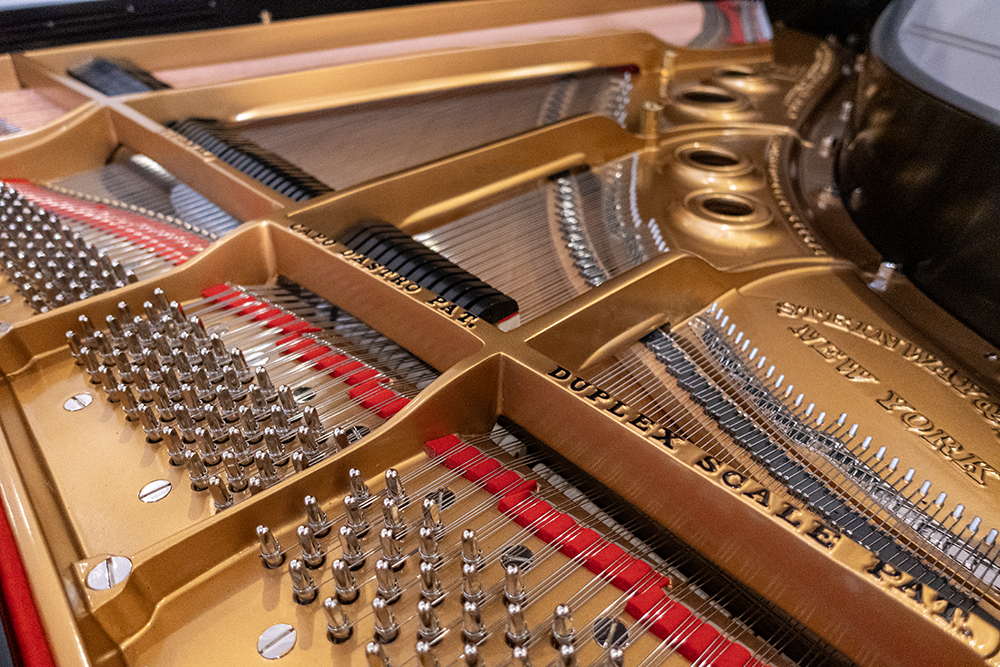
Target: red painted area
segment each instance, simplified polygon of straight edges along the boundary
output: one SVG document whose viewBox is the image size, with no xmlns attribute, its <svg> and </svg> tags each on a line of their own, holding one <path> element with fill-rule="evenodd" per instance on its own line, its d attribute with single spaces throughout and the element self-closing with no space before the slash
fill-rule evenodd
<svg viewBox="0 0 1000 667">
<path fill-rule="evenodd" d="M 0 578 L 0 586 L 6 607 L 9 613 L 10 625 L 17 651 L 22 659 L 25 667 L 56 667 L 45 634 L 33 600 L 31 590 L 12 531 L 4 510 L 0 507 Z"/>
</svg>

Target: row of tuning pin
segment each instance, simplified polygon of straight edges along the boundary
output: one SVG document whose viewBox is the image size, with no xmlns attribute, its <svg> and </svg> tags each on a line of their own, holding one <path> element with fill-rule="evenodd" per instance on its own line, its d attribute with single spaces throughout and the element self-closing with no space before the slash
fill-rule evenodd
<svg viewBox="0 0 1000 667">
<path fill-rule="evenodd" d="M 117 304 L 117 314 L 106 316 L 107 330 L 99 330 L 85 314 L 79 317 L 79 330 L 66 333 L 70 351 L 95 384 L 103 386 L 109 401 L 120 403 L 129 421 L 139 422 L 149 443 L 164 442 L 172 465 L 187 465 L 194 490 L 209 490 L 218 509 L 229 507 L 236 501 L 233 494 L 247 491 L 252 495 L 277 482 L 289 461 L 295 471 L 302 471 L 314 460 L 352 444 L 351 429 L 335 429 L 328 434 L 314 406 L 300 407 L 288 385 L 275 386 L 264 366 L 251 369 L 239 347 L 228 350 L 218 333 L 209 334 L 198 317 L 186 317 L 181 306 L 156 289 L 152 300 L 143 303 L 144 317 L 134 315 L 125 301 Z M 218 473 L 219 467 L 225 471 L 225 481 Z M 247 469 L 252 465 L 256 470 L 255 476 Z"/>
<path fill-rule="evenodd" d="M 402 536 L 414 527 L 408 526 L 402 511 L 409 503 L 399 472 L 391 468 L 386 471 L 386 485 L 381 507 L 383 526 L 378 534 L 380 555 L 374 566 L 377 592 L 371 603 L 375 639 L 365 649 L 371 667 L 391 667 L 383 645 L 397 641 L 401 629 L 392 608 L 404 593 L 397 574 L 404 568 L 407 558 L 402 549 Z M 356 468 L 349 471 L 350 493 L 344 497 L 344 523 L 338 531 L 341 557 L 332 560 L 331 571 L 336 593 L 323 601 L 329 641 L 342 643 L 353 635 L 354 627 L 349 608 L 361 597 L 355 572 L 364 569 L 369 554 L 361 542 L 373 529 L 364 511 L 377 500 Z M 435 610 L 448 594 L 437 572 L 445 560 L 438 545 L 445 532 L 440 499 L 434 495 L 423 498 L 418 540 L 420 600 L 417 604 L 417 655 L 423 667 L 439 665 L 434 647 L 447 631 Z M 461 538 L 462 581 L 461 586 L 463 657 L 469 667 L 483 667 L 478 648 L 490 635 L 481 608 L 488 598 L 479 573 L 486 564 L 474 529 L 464 529 Z M 312 495 L 305 498 L 306 522 L 295 530 L 301 557 L 288 562 L 294 600 L 302 605 L 313 604 L 319 593 L 312 571 L 322 568 L 333 549 L 323 550 L 320 540 L 331 532 L 334 523 Z M 513 665 L 531 666 L 529 651 L 532 633 L 523 616 L 528 594 L 520 565 L 506 565 L 502 591 L 506 612 L 505 642 L 512 648 Z M 570 606 L 562 604 L 554 610 L 550 636 L 564 667 L 576 667 L 576 636 Z M 270 570 L 282 566 L 286 555 L 272 531 L 263 524 L 256 529 L 263 565 Z M 621 648 L 611 647 L 607 656 L 612 667 L 624 664 Z"/>
<path fill-rule="evenodd" d="M 81 235 L 62 223 L 56 215 L 48 213 L 7 185 L 0 185 L 0 255 L 3 261 L 3 271 L 36 312 L 42 312 L 118 288 L 137 281 L 135 274 L 84 239 Z"/>
</svg>

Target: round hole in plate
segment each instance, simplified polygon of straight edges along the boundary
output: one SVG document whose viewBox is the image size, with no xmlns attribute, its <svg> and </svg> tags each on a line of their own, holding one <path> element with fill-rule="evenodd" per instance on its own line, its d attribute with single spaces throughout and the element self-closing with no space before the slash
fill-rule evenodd
<svg viewBox="0 0 1000 667">
<path fill-rule="evenodd" d="M 499 557 L 500 562 L 504 568 L 515 565 L 519 567 L 524 572 L 528 571 L 534 563 L 534 553 L 528 546 L 521 544 L 515 544 L 505 548 L 501 553 Z"/>
<path fill-rule="evenodd" d="M 450 488 L 442 487 L 425 495 L 426 498 L 436 501 L 441 510 L 448 509 L 453 506 L 456 500 L 456 495 Z"/>
<path fill-rule="evenodd" d="M 745 78 L 758 76 L 757 72 L 749 67 L 741 66 L 729 66 L 717 69 L 716 72 L 716 76 L 724 78 Z"/>
<path fill-rule="evenodd" d="M 295 388 L 292 392 L 293 397 L 297 403 L 307 402 L 316 397 L 315 391 L 311 387 L 305 386 L 300 386 Z"/>
<path fill-rule="evenodd" d="M 701 105 L 730 105 L 738 101 L 736 97 L 720 89 L 704 87 L 687 89 L 679 94 L 680 99 L 685 102 Z"/>
<path fill-rule="evenodd" d="M 594 621 L 593 628 L 593 635 L 595 642 L 603 648 L 620 647 L 624 647 L 628 644 L 629 638 L 628 627 L 617 618 L 609 617 L 600 617 Z"/>
<path fill-rule="evenodd" d="M 725 217 L 742 218 L 751 215 L 755 212 L 755 208 L 749 202 L 728 197 L 716 196 L 712 196 L 702 199 L 701 204 L 704 209 L 719 216 Z"/>
<path fill-rule="evenodd" d="M 733 230 L 747 231 L 768 225 L 771 221 L 772 216 L 768 208 L 752 197 L 734 193 L 711 191 L 690 194 L 684 201 L 685 208 L 703 221 L 725 226 Z"/>
<path fill-rule="evenodd" d="M 714 168 L 728 168 L 738 166 L 741 162 L 739 157 L 727 152 L 712 148 L 697 148 L 685 152 L 686 158 L 691 162 L 703 167 Z"/>
</svg>

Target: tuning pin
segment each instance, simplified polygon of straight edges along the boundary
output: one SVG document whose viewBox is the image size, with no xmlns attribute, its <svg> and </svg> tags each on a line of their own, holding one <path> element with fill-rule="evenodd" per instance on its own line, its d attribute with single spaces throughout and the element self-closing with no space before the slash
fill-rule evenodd
<svg viewBox="0 0 1000 667">
<path fill-rule="evenodd" d="M 462 595 L 465 600 L 471 602 L 479 602 L 483 600 L 484 596 L 479 569 L 469 563 L 465 563 L 462 567 Z"/>
<path fill-rule="evenodd" d="M 133 378 L 135 387 L 139 394 L 139 400 L 143 403 L 149 403 L 153 402 L 152 389 L 152 385 L 145 367 L 133 367 Z"/>
<path fill-rule="evenodd" d="M 237 406 L 229 387 L 224 384 L 220 384 L 216 386 L 215 392 L 218 399 L 218 407 L 220 415 L 225 423 L 230 424 L 235 423 L 238 419 Z"/>
<path fill-rule="evenodd" d="M 176 466 L 184 465 L 185 461 L 184 446 L 177 432 L 171 426 L 164 426 L 161 430 L 166 446 L 168 452 L 170 464 Z"/>
<path fill-rule="evenodd" d="M 88 347 L 82 347 L 81 351 L 84 367 L 90 378 L 91 383 L 96 384 L 101 384 L 100 368 L 104 363 L 99 359 L 95 350 Z"/>
<path fill-rule="evenodd" d="M 273 485 L 278 479 L 277 471 L 271 458 L 267 452 L 259 449 L 255 454 L 254 458 L 259 474 L 258 476 L 263 486 L 267 487 Z"/>
<path fill-rule="evenodd" d="M 482 619 L 481 611 L 477 602 L 466 601 L 463 605 L 463 638 L 470 644 L 478 644 L 484 640 L 488 633 Z"/>
<path fill-rule="evenodd" d="M 217 367 L 224 367 L 230 364 L 232 360 L 229 352 L 226 348 L 221 336 L 216 333 L 209 335 L 209 349 Z"/>
<path fill-rule="evenodd" d="M 208 404 L 205 409 L 206 424 L 210 437 L 218 444 L 225 444 L 228 440 L 228 429 L 218 408 L 213 404 Z"/>
<path fill-rule="evenodd" d="M 192 315 L 186 319 L 189 325 L 189 329 L 196 340 L 201 341 L 207 341 L 209 337 L 204 325 L 200 318 Z"/>
<path fill-rule="evenodd" d="M 438 540 L 433 530 L 423 527 L 419 531 L 419 552 L 422 561 L 435 566 L 441 561 L 441 556 L 438 550 Z"/>
<path fill-rule="evenodd" d="M 123 338 L 125 332 L 119 320 L 113 315 L 108 314 L 105 319 L 109 335 L 114 346 L 120 349 L 124 347 Z"/>
<path fill-rule="evenodd" d="M 134 316 L 129 305 L 125 301 L 119 301 L 117 305 L 118 318 L 124 323 L 132 323 Z"/>
<path fill-rule="evenodd" d="M 417 605 L 418 627 L 418 634 L 421 640 L 429 644 L 433 644 L 440 639 L 444 632 L 439 620 L 437 613 L 432 604 L 425 600 L 420 600 Z"/>
<path fill-rule="evenodd" d="M 212 475 L 208 481 L 208 487 L 213 499 L 214 504 L 217 510 L 223 510 L 233 505 L 233 496 L 227 484 L 222 481 L 219 477 Z"/>
<path fill-rule="evenodd" d="M 512 667 L 533 667 L 528 651 L 528 647 L 526 646 L 515 646 L 512 650 Z"/>
<path fill-rule="evenodd" d="M 370 490 L 358 469 L 352 468 L 349 471 L 349 482 L 351 490 L 351 494 L 358 502 L 363 507 L 367 506 L 371 499 L 371 495 Z"/>
<path fill-rule="evenodd" d="M 575 647 L 571 642 L 560 646 L 560 661 L 559 663 L 561 667 L 578 667 L 577 655 Z"/>
<path fill-rule="evenodd" d="M 198 452 L 191 450 L 186 450 L 184 454 L 186 463 L 191 481 L 192 488 L 197 491 L 203 491 L 207 488 L 208 484 L 209 471 L 202 458 Z"/>
<path fill-rule="evenodd" d="M 366 657 L 369 667 L 392 667 L 391 662 L 388 657 L 382 644 L 377 642 L 371 642 L 366 645 L 365 652 Z"/>
<path fill-rule="evenodd" d="M 257 477 L 250 477 L 247 483 L 247 489 L 251 496 L 255 496 L 261 493 L 265 490 L 265 486 L 263 482 Z"/>
<path fill-rule="evenodd" d="M 309 466 L 309 459 L 302 451 L 295 451 L 291 454 L 290 458 L 294 472 L 300 473 L 306 470 Z"/>
<path fill-rule="evenodd" d="M 570 644 L 574 641 L 575 633 L 571 608 L 565 604 L 560 604 L 554 610 L 552 626 L 552 632 L 553 640 L 556 644 L 563 645 Z"/>
<path fill-rule="evenodd" d="M 289 571 L 292 581 L 293 597 L 298 604 L 307 605 L 314 601 L 317 595 L 317 590 L 313 577 L 302 560 L 294 559 L 289 564 Z"/>
<path fill-rule="evenodd" d="M 151 342 L 152 338 L 153 330 L 149 321 L 139 316 L 133 317 L 133 329 L 138 340 L 141 354 L 143 349 Z"/>
<path fill-rule="evenodd" d="M 192 419 L 196 421 L 202 419 L 204 414 L 203 405 L 195 388 L 188 384 L 181 384 L 181 393 L 184 406 L 186 406 Z"/>
<path fill-rule="evenodd" d="M 353 495 L 348 494 L 344 499 L 344 503 L 346 512 L 346 523 L 354 532 L 359 537 L 364 537 L 369 530 L 370 526 L 362 508 Z"/>
<path fill-rule="evenodd" d="M 341 451 L 349 447 L 351 443 L 348 434 L 347 430 L 337 427 L 333 429 L 333 447 L 334 451 Z"/>
<path fill-rule="evenodd" d="M 147 319 L 151 322 L 158 322 L 162 314 L 161 309 L 156 305 L 150 301 L 145 301 L 143 304 L 143 310 Z"/>
<path fill-rule="evenodd" d="M 235 401 L 242 401 L 247 395 L 247 390 L 245 386 L 241 381 L 236 370 L 231 366 L 227 366 L 223 368 L 223 379 L 226 386 L 230 391 Z"/>
<path fill-rule="evenodd" d="M 365 561 L 365 556 L 359 540 L 357 536 L 349 526 L 342 526 L 339 531 L 339 537 L 342 549 L 342 556 L 348 565 L 352 570 L 357 570 L 363 566 Z"/>
<path fill-rule="evenodd" d="M 253 460 L 253 456 L 249 445 L 246 441 L 241 430 L 235 427 L 228 428 L 228 438 L 231 449 L 237 463 L 242 466 L 249 465 Z"/>
<path fill-rule="evenodd" d="M 259 443 L 263 437 L 258 425 L 257 421 L 253 414 L 252 410 L 246 406 L 241 405 L 238 410 L 240 422 L 245 438 L 251 445 L 255 445 Z"/>
<path fill-rule="evenodd" d="M 624 650 L 620 647 L 611 647 L 608 649 L 607 662 L 610 667 L 624 667 Z"/>
<path fill-rule="evenodd" d="M 262 391 L 258 385 L 252 384 L 249 387 L 249 393 L 253 415 L 258 422 L 264 422 L 270 417 L 270 408 Z"/>
<path fill-rule="evenodd" d="M 81 352 L 81 348 L 85 347 L 79 334 L 74 331 L 67 331 L 65 335 L 68 346 L 71 354 L 74 358 L 77 365 L 82 365 L 83 363 Z"/>
<path fill-rule="evenodd" d="M 159 422 L 152 409 L 149 405 L 141 404 L 138 408 L 138 415 L 139 421 L 145 433 L 147 442 L 152 443 L 156 443 L 161 441 L 163 437 Z"/>
<path fill-rule="evenodd" d="M 157 332 L 152 335 L 151 340 L 151 348 L 156 351 L 163 361 L 172 361 L 172 350 L 169 337 L 161 333 Z"/>
<path fill-rule="evenodd" d="M 254 374 L 257 382 L 267 402 L 273 402 L 277 397 L 277 391 L 270 378 L 266 367 L 259 366 L 254 369 Z"/>
<path fill-rule="evenodd" d="M 197 446 L 202 455 L 206 465 L 211 466 L 218 465 L 221 459 L 218 446 L 209 436 L 208 432 L 200 427 L 194 428 L 194 439 Z"/>
<path fill-rule="evenodd" d="M 171 401 L 178 402 L 182 399 L 181 388 L 181 383 L 178 375 L 176 369 L 170 366 L 161 366 L 161 384 L 165 386 L 167 394 Z"/>
<path fill-rule="evenodd" d="M 300 418 L 297 401 L 295 399 L 292 389 L 287 385 L 280 385 L 277 390 L 278 404 L 285 413 L 288 420 L 293 422 Z"/>
<path fill-rule="evenodd" d="M 189 358 L 183 351 L 173 349 L 171 357 L 174 367 L 182 383 L 191 383 L 193 370 Z"/>
<path fill-rule="evenodd" d="M 125 331 L 123 339 L 124 343 L 124 348 L 129 354 L 134 365 L 140 365 L 144 363 L 143 358 L 143 345 L 137 334 L 132 331 Z"/>
<path fill-rule="evenodd" d="M 291 431 L 286 413 L 280 405 L 275 404 L 271 406 L 270 412 L 271 422 L 279 438 L 290 441 L 294 437 L 295 433 Z"/>
<path fill-rule="evenodd" d="M 328 597 L 324 600 L 323 605 L 326 616 L 327 636 L 329 641 L 335 644 L 342 643 L 351 637 L 353 628 L 350 619 L 338 600 L 333 597 Z"/>
<path fill-rule="evenodd" d="M 88 339 L 92 337 L 96 331 L 96 328 L 89 318 L 85 315 L 79 315 L 78 320 L 79 328 L 82 333 L 81 335 L 83 339 Z"/>
<path fill-rule="evenodd" d="M 380 532 L 379 539 L 383 558 L 390 566 L 394 570 L 400 570 L 405 563 L 405 558 L 402 552 L 402 542 L 399 536 L 392 529 L 384 528 Z"/>
<path fill-rule="evenodd" d="M 175 409 L 175 417 L 176 421 L 175 428 L 185 444 L 194 444 L 194 434 L 195 424 L 186 405 L 180 404 Z"/>
<path fill-rule="evenodd" d="M 473 565 L 477 568 L 481 568 L 484 564 L 482 555 L 475 532 L 470 529 L 465 529 L 462 535 L 462 559 L 464 563 Z"/>
<path fill-rule="evenodd" d="M 516 603 L 512 603 L 507 606 L 507 622 L 506 639 L 509 646 L 521 646 L 525 645 L 530 637 L 530 631 L 524 618 L 522 606 Z"/>
<path fill-rule="evenodd" d="M 273 569 L 280 567 L 284 562 L 285 557 L 280 548 L 279 542 L 268 527 L 264 525 L 257 525 L 256 532 L 260 548 L 260 554 L 266 568 Z"/>
<path fill-rule="evenodd" d="M 441 515 L 441 508 L 435 496 L 424 498 L 422 505 L 422 519 L 423 527 L 433 530 L 438 538 L 442 537 L 444 532 L 444 527 Z"/>
<path fill-rule="evenodd" d="M 233 492 L 239 492 L 245 490 L 247 485 L 247 480 L 243 468 L 238 462 L 233 452 L 227 450 L 221 453 L 221 458 L 226 475 L 229 487 Z"/>
<path fill-rule="evenodd" d="M 439 663 L 433 649 L 431 644 L 426 641 L 419 640 L 416 644 L 415 651 L 418 661 L 419 667 L 439 667 Z"/>
<path fill-rule="evenodd" d="M 138 404 L 134 395 L 130 387 L 125 384 L 119 384 L 117 388 L 117 394 L 119 399 L 129 421 L 136 421 L 138 418 Z"/>
<path fill-rule="evenodd" d="M 521 569 L 518 565 L 511 565 L 506 567 L 505 574 L 504 595 L 506 600 L 509 604 L 524 605 L 526 598 L 526 592 Z"/>
<path fill-rule="evenodd" d="M 156 350 L 148 347 L 142 350 L 142 358 L 143 364 L 150 379 L 155 382 L 162 382 L 162 364 Z"/>
<path fill-rule="evenodd" d="M 356 580 L 347 562 L 342 559 L 335 559 L 332 564 L 332 572 L 335 583 L 335 589 L 338 600 L 344 604 L 350 604 L 356 601 L 359 596 Z"/>
<path fill-rule="evenodd" d="M 175 420 L 175 414 L 172 402 L 170 400 L 165 386 L 160 384 L 155 384 L 151 386 L 151 393 L 153 402 L 159 414 L 160 421 L 165 422 L 169 422 Z"/>
<path fill-rule="evenodd" d="M 400 597 L 402 592 L 399 585 L 397 577 L 390 563 L 383 559 L 379 559 L 375 566 L 378 595 L 385 600 L 386 604 L 394 604 Z"/>
<path fill-rule="evenodd" d="M 90 339 L 88 347 L 91 349 L 96 350 L 98 357 L 104 365 L 118 365 L 114 353 L 125 353 L 122 349 L 112 347 L 108 340 L 101 331 L 97 331 Z"/>
<path fill-rule="evenodd" d="M 210 378 L 206 369 L 203 367 L 197 369 L 193 374 L 193 383 L 200 399 L 204 402 L 209 402 L 215 398 L 215 392 Z"/>
<path fill-rule="evenodd" d="M 169 313 L 170 318 L 178 327 L 185 328 L 186 322 L 183 309 L 177 301 L 171 301 L 168 306 L 165 312 Z"/>
<path fill-rule="evenodd" d="M 289 458 L 284 446 L 273 427 L 265 427 L 263 433 L 263 437 L 266 448 L 275 464 L 280 466 L 286 464 Z"/>
<path fill-rule="evenodd" d="M 322 445 L 326 442 L 327 438 L 325 434 L 325 430 L 318 415 L 316 408 L 310 405 L 303 408 L 302 413 L 303 420 L 306 426 L 311 429 L 317 442 Z"/>
<path fill-rule="evenodd" d="M 315 455 L 319 453 L 320 448 L 311 429 L 304 425 L 297 428 L 297 434 L 300 445 L 302 451 L 309 455 Z"/>
<path fill-rule="evenodd" d="M 250 383 L 253 379 L 253 374 L 246 361 L 244 354 L 239 348 L 233 348 L 230 354 L 232 361 L 232 365 L 241 383 L 246 384 Z"/>
<path fill-rule="evenodd" d="M 432 605 L 437 605 L 443 600 L 446 593 L 442 588 L 441 580 L 434 565 L 426 562 L 420 562 L 420 572 L 421 594 L 425 601 Z"/>
<path fill-rule="evenodd" d="M 115 350 L 112 356 L 114 364 L 118 370 L 120 378 L 124 384 L 131 384 L 133 381 L 132 371 L 133 373 L 133 366 L 127 354 L 122 350 Z"/>
<path fill-rule="evenodd" d="M 469 643 L 464 646 L 463 655 L 463 660 L 466 667 L 484 667 L 483 660 L 475 643 Z"/>
<path fill-rule="evenodd" d="M 380 643 L 385 644 L 390 643 L 396 639 L 399 631 L 399 627 L 396 623 L 394 615 L 387 602 L 379 597 L 373 599 L 372 604 L 375 620 L 375 634 L 376 638 Z"/>
<path fill-rule="evenodd" d="M 109 402 L 119 402 L 117 387 L 119 383 L 114 374 L 113 367 L 109 367 L 102 365 L 98 367 L 98 371 L 102 387 L 106 394 Z"/>
<path fill-rule="evenodd" d="M 322 566 L 325 561 L 325 555 L 323 554 L 321 546 L 314 533 L 308 525 L 303 525 L 298 527 L 296 533 L 303 560 L 308 568 L 312 569 L 316 569 Z"/>
<path fill-rule="evenodd" d="M 382 509 L 384 524 L 386 528 L 394 531 L 402 537 L 405 532 L 406 528 L 405 522 L 400 508 L 392 498 L 387 497 L 383 499 Z"/>
<path fill-rule="evenodd" d="M 401 508 L 406 506 L 409 501 L 406 495 L 402 480 L 397 470 L 393 468 L 389 468 L 385 472 L 386 490 L 387 496 L 393 500 Z"/>
</svg>

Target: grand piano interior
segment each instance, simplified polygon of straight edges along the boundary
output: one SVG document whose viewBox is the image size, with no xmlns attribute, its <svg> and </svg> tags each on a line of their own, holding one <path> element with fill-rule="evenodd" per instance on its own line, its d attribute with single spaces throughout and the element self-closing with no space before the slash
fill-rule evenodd
<svg viewBox="0 0 1000 667">
<path fill-rule="evenodd" d="M 701 666 L 1000 665 L 1000 384 L 995 300 L 997 107 L 977 88 L 945 82 L 919 49 L 969 43 L 989 30 L 957 20 L 935 25 L 935 2 L 894 1 L 871 28 L 884 3 L 852 3 L 850 15 L 817 1 L 812 16 L 781 3 L 737 2 L 463 0 L 301 18 L 253 11 L 260 24 L 217 28 L 216 12 L 184 6 L 174 27 L 200 30 L 59 45 L 24 45 L 0 58 L 0 601 L 13 664 L 110 667 L 242 665 L 696 665 Z M 828 38 L 792 29 L 830 25 Z"/>
</svg>

